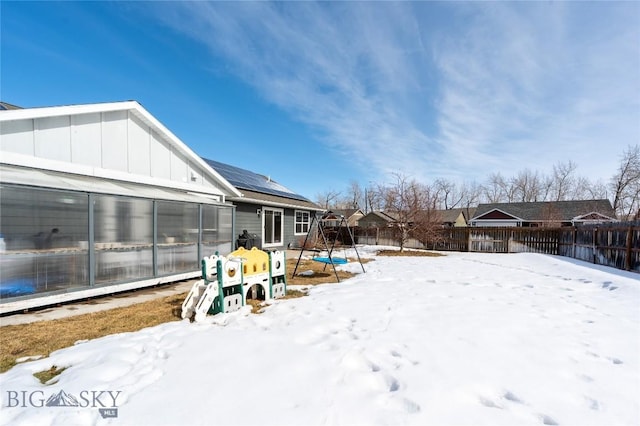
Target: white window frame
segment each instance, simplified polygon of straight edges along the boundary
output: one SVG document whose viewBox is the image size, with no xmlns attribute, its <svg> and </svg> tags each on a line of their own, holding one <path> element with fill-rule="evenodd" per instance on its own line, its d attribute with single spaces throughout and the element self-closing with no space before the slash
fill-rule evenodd
<svg viewBox="0 0 640 426">
<path fill-rule="evenodd" d="M 261 215 L 262 219 L 262 247 L 276 247 L 284 245 L 284 225 L 285 219 L 284 214 L 284 210 L 282 209 L 275 208 L 263 206 Z M 266 232 L 266 226 L 265 221 L 267 216 L 266 212 L 268 211 L 280 213 L 281 222 L 280 225 L 280 242 L 275 242 L 267 243 Z M 275 229 L 274 223 L 272 223 L 272 229 Z M 274 235 L 269 236 L 274 238 Z"/>
<path fill-rule="evenodd" d="M 307 234 L 310 228 L 311 224 L 311 212 L 306 210 L 295 210 L 294 213 L 294 235 L 298 236 Z M 307 215 L 307 219 L 306 221 L 298 222 L 298 213 L 306 214 Z M 307 229 L 301 232 L 297 232 L 297 227 L 300 223 L 301 224 L 303 229 L 305 229 Z M 306 224 L 306 228 L 305 227 Z"/>
</svg>

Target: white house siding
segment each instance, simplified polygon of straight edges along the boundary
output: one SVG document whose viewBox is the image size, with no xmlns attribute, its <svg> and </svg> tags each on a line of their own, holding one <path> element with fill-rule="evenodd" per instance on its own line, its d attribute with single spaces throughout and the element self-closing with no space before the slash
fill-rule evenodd
<svg viewBox="0 0 640 426">
<path fill-rule="evenodd" d="M 88 167 L 103 170 L 102 176 L 110 171 L 117 173 L 116 177 L 120 179 L 127 175 L 156 179 L 207 188 L 211 190 L 219 189 L 220 185 L 210 178 L 203 178 L 206 174 L 203 169 L 148 125 L 129 109 L 104 112 L 56 116 L 0 122 L 0 150 L 4 153 L 10 153 L 39 159 Z M 32 163 L 37 167 L 39 163 L 26 160 L 22 163 Z"/>
<path fill-rule="evenodd" d="M 34 156 L 35 152 L 34 133 L 33 120 L 20 120 L 16 121 L 0 122 L 0 152 L 12 152 L 29 156 Z"/>
<path fill-rule="evenodd" d="M 71 149 L 70 116 L 64 116 L 62 117 L 50 117 L 38 119 L 35 123 L 34 138 L 34 152 L 36 157 L 38 157 L 67 162 L 71 161 Z"/>
<path fill-rule="evenodd" d="M 146 126 L 134 116 L 130 114 L 130 119 L 128 129 L 129 138 L 135 142 L 128 144 L 127 158 L 128 166 L 128 171 L 133 174 L 151 176 L 151 159 L 150 152 L 151 140 L 149 128 Z"/>
<path fill-rule="evenodd" d="M 171 155 L 170 164 L 171 176 L 171 180 L 181 182 L 188 183 L 188 172 L 189 166 L 188 162 L 184 156 L 172 150 Z"/>
<path fill-rule="evenodd" d="M 127 155 L 128 149 L 128 145 L 139 143 L 139 141 L 129 138 L 128 129 L 127 111 L 115 111 L 113 112 L 107 112 L 102 114 L 102 122 L 95 125 L 102 125 L 101 143 L 102 155 L 102 161 L 101 168 L 126 172 L 131 172 Z"/>
<path fill-rule="evenodd" d="M 163 141 L 157 133 L 153 132 L 152 135 L 150 151 L 151 163 L 151 176 L 156 178 L 165 179 L 171 179 L 171 148 L 169 144 Z"/>
<path fill-rule="evenodd" d="M 100 113 L 91 113 L 71 116 L 71 163 L 82 164 L 94 167 L 102 167 L 102 147 L 101 126 L 95 124 L 100 122 Z"/>
</svg>

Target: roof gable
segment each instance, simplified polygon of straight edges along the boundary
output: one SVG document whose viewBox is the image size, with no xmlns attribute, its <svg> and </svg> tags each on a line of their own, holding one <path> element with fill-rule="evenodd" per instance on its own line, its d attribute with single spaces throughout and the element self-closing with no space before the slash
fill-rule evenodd
<svg viewBox="0 0 640 426">
<path fill-rule="evenodd" d="M 343 216 L 349 221 L 354 222 L 365 216 L 361 209 L 358 208 L 354 209 L 332 209 L 327 213 L 332 213 L 338 216 Z"/>
<path fill-rule="evenodd" d="M 388 214 L 384 212 L 380 211 L 372 211 L 367 214 L 360 219 L 360 222 L 365 223 L 371 221 L 384 222 L 388 223 L 393 222 L 396 220 Z"/>
<path fill-rule="evenodd" d="M 573 218 L 573 221 L 577 222 L 586 221 L 590 222 L 593 221 L 612 221 L 616 219 L 597 212 L 589 212 L 589 213 L 582 215 Z"/>
<path fill-rule="evenodd" d="M 238 190 L 207 164 L 184 143 L 147 111 L 136 101 L 119 102 L 18 109 L 0 111 L 2 146 L 2 162 L 14 165 L 87 175 L 93 175 L 121 180 L 168 186 L 197 191 L 239 195 Z"/>
<path fill-rule="evenodd" d="M 488 212 L 473 219 L 478 220 L 522 220 L 517 217 L 513 215 L 507 213 L 499 209 L 493 209 Z"/>
</svg>

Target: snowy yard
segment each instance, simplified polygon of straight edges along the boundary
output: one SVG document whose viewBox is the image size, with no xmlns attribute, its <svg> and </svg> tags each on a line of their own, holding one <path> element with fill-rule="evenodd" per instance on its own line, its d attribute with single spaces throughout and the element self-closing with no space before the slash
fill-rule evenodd
<svg viewBox="0 0 640 426">
<path fill-rule="evenodd" d="M 406 425 L 640 425 L 640 276 L 553 256 L 530 254 L 495 255 L 472 253 L 450 253 L 442 257 L 379 257 L 365 265 L 367 272 L 342 283 L 315 286 L 305 298 L 277 301 L 261 315 L 250 315 L 247 310 L 211 318 L 209 323 L 174 322 L 136 332 L 104 337 L 55 352 L 48 358 L 21 364 L 0 376 L 2 392 L 1 423 L 6 425 L 73 424 L 154 425 L 238 424 L 249 425 Z M 41 385 L 31 374 L 54 366 L 69 366 L 52 386 Z M 43 407 L 51 395 L 62 397 L 68 406 Z M 375 247 L 362 247 L 360 256 L 373 258 Z M 345 266 L 358 273 L 359 263 Z"/>
</svg>

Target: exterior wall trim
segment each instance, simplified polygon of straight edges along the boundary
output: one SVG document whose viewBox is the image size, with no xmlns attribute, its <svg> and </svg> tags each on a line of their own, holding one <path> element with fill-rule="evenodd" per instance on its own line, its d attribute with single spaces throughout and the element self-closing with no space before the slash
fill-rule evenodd
<svg viewBox="0 0 640 426">
<path fill-rule="evenodd" d="M 73 301 L 81 300 L 85 298 L 100 296 L 131 290 L 135 290 L 157 285 L 195 278 L 201 276 L 201 271 L 192 271 L 179 274 L 154 278 L 138 281 L 134 281 L 120 284 L 108 285 L 94 288 L 71 291 L 61 294 L 39 297 L 35 297 L 23 300 L 19 300 L 0 304 L 0 315 L 15 312 Z"/>
</svg>

